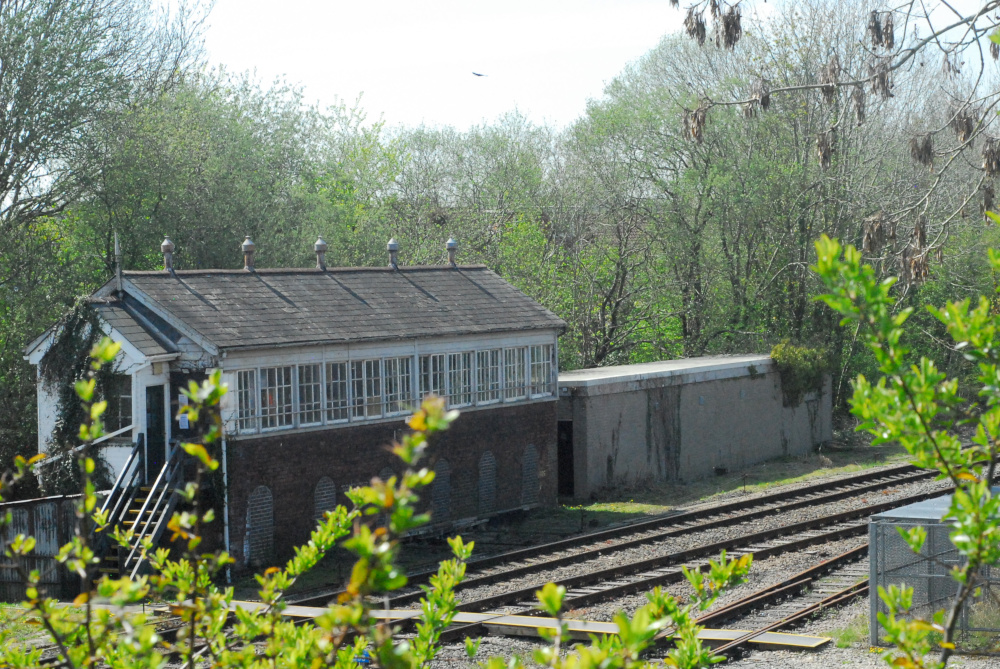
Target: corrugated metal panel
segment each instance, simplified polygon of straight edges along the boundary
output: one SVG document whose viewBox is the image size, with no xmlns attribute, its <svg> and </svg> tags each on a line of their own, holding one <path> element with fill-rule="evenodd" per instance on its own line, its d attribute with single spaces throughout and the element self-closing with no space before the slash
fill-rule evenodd
<svg viewBox="0 0 1000 669">
<path fill-rule="evenodd" d="M 58 528 L 58 506 L 54 501 L 34 506 L 34 536 L 36 540 L 35 555 L 51 557 L 56 555 L 59 551 Z"/>
</svg>

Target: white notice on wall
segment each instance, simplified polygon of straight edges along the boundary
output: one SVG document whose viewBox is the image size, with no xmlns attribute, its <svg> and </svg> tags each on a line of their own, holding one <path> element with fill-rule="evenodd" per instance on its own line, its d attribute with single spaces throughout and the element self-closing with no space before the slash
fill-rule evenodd
<svg viewBox="0 0 1000 669">
<path fill-rule="evenodd" d="M 180 429 L 186 430 L 190 428 L 189 417 L 185 414 L 180 414 L 178 419 Z M 178 399 L 178 403 L 179 407 L 183 406 L 188 404 L 188 399 L 184 394 L 180 394 Z"/>
</svg>

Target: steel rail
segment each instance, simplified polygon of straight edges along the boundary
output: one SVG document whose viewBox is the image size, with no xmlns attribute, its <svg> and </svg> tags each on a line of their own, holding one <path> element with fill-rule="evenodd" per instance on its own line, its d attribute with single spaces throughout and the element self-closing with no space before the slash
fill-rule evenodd
<svg viewBox="0 0 1000 669">
<path fill-rule="evenodd" d="M 864 558 L 868 553 L 868 543 L 824 561 L 781 582 L 761 589 L 735 602 L 705 614 L 696 619 L 696 623 L 703 626 L 713 625 L 734 618 L 743 616 L 760 606 L 766 605 L 800 591 L 836 569 Z M 657 634 L 657 638 L 669 636 L 669 630 Z"/>
<path fill-rule="evenodd" d="M 590 533 L 468 561 L 467 570 L 471 571 L 539 557 L 586 545 L 594 545 L 599 552 L 614 552 L 679 535 L 733 525 L 771 515 L 776 511 L 790 510 L 832 502 L 897 485 L 904 485 L 933 477 L 937 472 L 917 468 L 911 465 L 903 465 L 769 494 L 749 500 L 736 501 Z M 592 559 L 594 552 L 579 552 L 514 566 L 494 573 L 468 576 L 457 589 L 464 590 Z M 324 605 L 339 594 L 341 590 L 327 590 L 319 594 L 307 594 L 288 600 L 300 605 Z M 391 598 L 392 605 L 399 606 L 417 601 L 424 595 L 420 589 Z M 609 545 L 595 545 L 623 536 L 647 532 L 670 526 L 674 528 Z M 410 575 L 409 585 L 424 584 L 435 571 L 426 571 Z M 772 505 L 800 498 L 777 509 Z"/>
<path fill-rule="evenodd" d="M 598 546 L 598 553 L 615 552 L 647 544 L 669 538 L 722 527 L 726 527 L 773 515 L 775 511 L 785 512 L 805 507 L 834 502 L 850 497 L 878 490 L 887 484 L 882 481 L 846 490 L 841 490 L 817 497 L 810 497 L 778 507 L 769 506 L 696 524 L 663 531 L 610 545 Z M 532 573 L 551 569 L 593 559 L 593 552 L 581 552 L 516 566 L 494 573 L 468 577 L 460 585 L 459 590 L 482 586 Z M 927 477 L 921 473 L 900 479 L 893 479 L 890 485 L 903 485 L 923 479 Z"/>
<path fill-rule="evenodd" d="M 817 602 L 812 603 L 800 609 L 793 614 L 771 624 L 748 633 L 713 650 L 716 654 L 731 658 L 740 653 L 745 645 L 754 638 L 767 632 L 774 631 L 787 627 L 804 618 L 815 614 L 825 608 L 842 605 L 854 599 L 869 594 L 869 585 L 865 582 L 861 582 L 845 588 Z"/>
<path fill-rule="evenodd" d="M 571 592 L 567 593 L 566 605 L 574 607 L 585 605 L 610 597 L 630 594 L 638 590 L 674 582 L 684 578 L 679 566 L 693 560 L 716 556 L 724 550 L 731 551 L 747 548 L 744 552 L 752 553 L 758 558 L 768 557 L 792 550 L 796 550 L 818 543 L 859 535 L 867 532 L 867 522 L 851 522 L 874 514 L 948 493 L 951 487 L 882 503 L 707 544 L 675 552 L 551 581 L 570 590 L 584 586 L 608 584 L 584 595 L 573 596 Z M 459 610 L 471 612 L 486 610 L 501 606 L 521 605 L 534 599 L 534 593 L 549 581 L 544 581 L 529 586 L 459 604 Z M 844 525 L 828 531 L 775 545 L 752 549 L 756 544 L 836 525 Z M 389 606 L 394 609 L 415 598 L 413 593 L 389 599 Z M 644 577 L 640 574 L 661 570 Z M 623 582 L 619 579 L 638 576 Z"/>
<path fill-rule="evenodd" d="M 781 582 L 761 589 L 742 599 L 699 617 L 695 623 L 705 626 L 743 615 L 757 607 L 797 594 L 830 572 L 863 558 L 867 554 L 868 546 L 867 542 L 862 546 L 852 549 L 832 558 L 828 559 Z M 460 641 L 467 636 L 484 633 L 485 621 L 471 624 L 455 626 L 444 631 L 440 639 L 445 642 Z M 666 642 L 673 633 L 674 629 L 666 629 L 655 636 L 654 643 Z M 580 598 L 567 597 L 564 601 L 564 607 L 571 608 L 588 602 Z M 523 615 L 530 615 L 541 611 L 530 604 L 516 614 Z M 670 580 L 679 582 L 683 577 L 679 570 Z M 827 540 L 825 535 L 813 538 L 817 541 Z M 708 565 L 703 563 L 695 568 L 705 569 Z M 754 636 L 763 632 L 755 631 Z"/>
</svg>

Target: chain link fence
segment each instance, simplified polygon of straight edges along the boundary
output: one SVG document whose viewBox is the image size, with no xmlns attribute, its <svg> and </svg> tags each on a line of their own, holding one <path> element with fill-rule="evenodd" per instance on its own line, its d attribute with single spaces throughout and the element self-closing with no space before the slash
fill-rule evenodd
<svg viewBox="0 0 1000 669">
<path fill-rule="evenodd" d="M 912 608 L 907 617 L 917 617 L 930 620 L 935 612 L 950 608 L 958 589 L 958 584 L 951 575 L 952 569 L 963 566 L 964 560 L 950 540 L 951 526 L 939 520 L 947 512 L 950 495 L 905 507 L 873 517 L 869 525 L 870 543 L 870 633 L 872 646 L 884 645 L 883 630 L 878 621 L 878 613 L 888 614 L 888 608 L 878 595 L 878 587 L 907 586 L 913 589 Z M 983 568 L 977 576 L 978 589 L 962 608 L 957 627 L 956 646 L 960 652 L 1000 654 L 1000 565 Z M 927 539 L 919 554 L 913 552 L 899 532 L 922 526 L 927 531 Z"/>
</svg>

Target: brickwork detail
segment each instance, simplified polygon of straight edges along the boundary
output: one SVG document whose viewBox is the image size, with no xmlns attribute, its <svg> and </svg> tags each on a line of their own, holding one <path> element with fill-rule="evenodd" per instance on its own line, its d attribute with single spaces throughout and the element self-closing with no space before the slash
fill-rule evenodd
<svg viewBox="0 0 1000 669">
<path fill-rule="evenodd" d="M 451 515 L 451 467 L 448 461 L 442 458 L 438 460 L 434 467 L 435 475 L 431 493 L 431 516 L 432 522 L 440 522 L 450 519 Z"/>
<path fill-rule="evenodd" d="M 343 493 L 354 486 L 368 485 L 373 476 L 401 471 L 402 465 L 385 447 L 400 436 L 403 420 L 396 422 L 361 424 L 297 434 L 277 434 L 251 439 L 233 439 L 227 450 L 230 493 L 230 548 L 239 560 L 237 569 L 247 569 L 243 548 L 249 546 L 246 535 L 249 497 L 260 486 L 266 486 L 273 495 L 273 561 L 292 557 L 294 547 L 307 542 L 315 524 L 316 492 L 319 481 L 326 476 L 338 486 L 337 501 L 344 501 Z M 487 450 L 493 459 L 492 514 L 522 507 L 523 458 L 525 446 L 534 445 L 538 454 L 539 504 L 553 504 L 556 497 L 555 471 L 556 457 L 555 402 L 540 402 L 465 412 L 448 431 L 434 437 L 427 451 L 428 462 L 437 463 L 446 458 L 449 466 L 449 486 L 448 523 L 473 518 L 479 513 L 480 463 Z M 420 511 L 434 512 L 434 487 L 421 499 Z M 496 478 L 502 479 L 505 485 L 497 485 Z"/>
<path fill-rule="evenodd" d="M 314 496 L 314 516 L 317 520 L 321 519 L 326 512 L 334 509 L 337 502 L 337 489 L 335 484 L 331 478 L 323 476 L 316 485 Z"/>
<path fill-rule="evenodd" d="M 521 463 L 522 467 L 522 477 L 521 500 L 522 505 L 534 505 L 538 503 L 539 499 L 539 457 L 537 448 L 533 445 L 529 444 L 524 450 Z"/>
<path fill-rule="evenodd" d="M 478 497 L 478 514 L 485 515 L 492 513 L 496 510 L 496 494 L 497 490 L 496 481 L 496 460 L 491 451 L 486 451 L 481 457 L 479 462 Z"/>
<path fill-rule="evenodd" d="M 476 516 L 478 507 L 478 493 L 475 472 L 473 465 L 463 469 L 456 468 L 451 475 L 452 500 L 451 507 L 451 513 L 452 519 L 472 518 Z"/>
<path fill-rule="evenodd" d="M 265 486 L 258 486 L 251 494 L 248 500 L 244 549 L 247 563 L 255 567 L 269 566 L 274 557 L 274 523 L 273 500 L 271 490 Z"/>
</svg>

